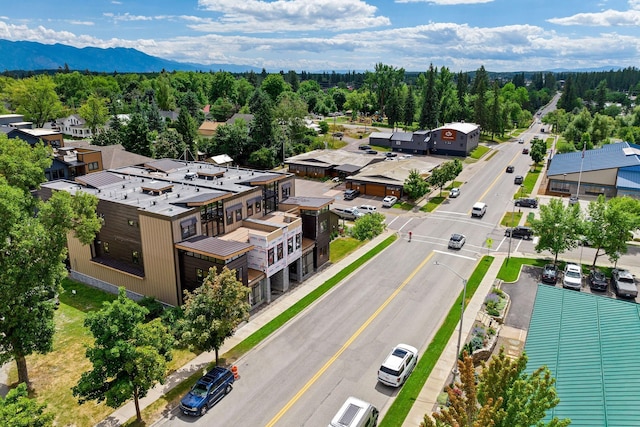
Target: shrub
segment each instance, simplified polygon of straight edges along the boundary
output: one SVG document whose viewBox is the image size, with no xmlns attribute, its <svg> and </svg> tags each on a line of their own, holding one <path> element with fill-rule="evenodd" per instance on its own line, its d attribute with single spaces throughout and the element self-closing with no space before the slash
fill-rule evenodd
<svg viewBox="0 0 640 427">
<path fill-rule="evenodd" d="M 145 321 L 150 321 L 161 316 L 164 311 L 164 305 L 155 298 L 149 296 L 145 296 L 137 303 L 141 306 L 146 308 L 149 312 L 145 317 Z"/>
</svg>

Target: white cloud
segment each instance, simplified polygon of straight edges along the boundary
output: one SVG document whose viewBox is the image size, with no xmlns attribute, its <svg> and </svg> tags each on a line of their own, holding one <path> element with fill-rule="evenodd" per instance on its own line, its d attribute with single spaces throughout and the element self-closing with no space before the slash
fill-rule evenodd
<svg viewBox="0 0 640 427">
<path fill-rule="evenodd" d="M 490 3 L 496 0 L 395 0 L 396 3 L 429 3 L 439 5 L 448 5 L 446 6 L 452 5 L 471 4 L 475 4 Z"/>
<path fill-rule="evenodd" d="M 256 0 L 239 1 L 235 0 L 199 0 L 199 4 L 204 10 L 221 14 L 219 18 L 189 27 L 197 31 L 206 32 L 218 32 L 270 33 L 288 31 L 298 31 L 302 32 L 322 30 L 338 30 L 379 27 L 391 25 L 388 17 L 376 16 L 377 8 L 360 0 L 279 0 L 272 2 Z"/>
<path fill-rule="evenodd" d="M 609 9 L 598 13 L 580 13 L 572 16 L 561 18 L 552 18 L 547 21 L 558 25 L 571 26 L 601 26 L 605 27 L 614 26 L 640 26 L 640 9 L 636 10 L 618 11 Z M 640 7 L 640 1 L 636 1 L 636 7 Z"/>
<path fill-rule="evenodd" d="M 132 15 L 128 13 L 121 14 L 105 13 L 104 12 L 103 16 L 110 18 L 115 22 L 138 21 L 150 21 L 154 19 L 153 17 L 140 15 Z"/>
<path fill-rule="evenodd" d="M 69 20 L 64 21 L 70 23 L 68 24 L 76 25 L 91 26 L 95 25 L 95 23 L 91 21 L 87 21 Z"/>
</svg>

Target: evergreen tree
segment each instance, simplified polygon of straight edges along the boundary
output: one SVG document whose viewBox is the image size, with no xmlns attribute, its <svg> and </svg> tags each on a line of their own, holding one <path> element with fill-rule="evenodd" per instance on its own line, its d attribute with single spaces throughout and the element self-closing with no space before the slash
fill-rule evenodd
<svg viewBox="0 0 640 427">
<path fill-rule="evenodd" d="M 431 63 L 427 75 L 426 84 L 423 90 L 422 108 L 419 123 L 420 129 L 431 129 L 436 128 L 438 124 L 439 104 L 438 94 L 436 84 L 436 70 Z"/>
<path fill-rule="evenodd" d="M 261 147 L 270 147 L 275 142 L 273 136 L 273 124 L 274 120 L 273 113 L 273 105 L 269 96 L 259 88 L 254 93 L 250 100 L 249 104 L 250 110 L 253 115 L 253 119 L 249 126 L 252 142 L 252 151 Z M 245 161 L 250 153 L 246 153 Z"/>
<path fill-rule="evenodd" d="M 475 97 L 474 106 L 474 121 L 479 125 L 482 130 L 488 130 L 488 113 L 487 111 L 488 105 L 486 97 L 486 93 L 488 89 L 489 83 L 488 76 L 483 66 L 482 65 L 478 71 L 477 71 L 473 82 L 472 93 Z"/>
<path fill-rule="evenodd" d="M 124 126 L 123 133 L 122 144 L 125 149 L 130 152 L 150 157 L 152 156 L 151 143 L 148 126 L 146 121 L 140 113 L 133 113 L 130 117 L 130 119 L 126 126 Z"/>
<path fill-rule="evenodd" d="M 405 98 L 403 110 L 403 123 L 408 127 L 413 125 L 415 114 L 415 97 L 413 91 L 413 86 L 409 86 Z"/>
</svg>

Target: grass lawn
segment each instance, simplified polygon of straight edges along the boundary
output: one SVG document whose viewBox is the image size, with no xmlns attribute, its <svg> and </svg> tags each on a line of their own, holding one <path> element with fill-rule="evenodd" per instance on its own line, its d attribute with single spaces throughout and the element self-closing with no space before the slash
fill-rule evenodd
<svg viewBox="0 0 640 427">
<path fill-rule="evenodd" d="M 91 333 L 84 327 L 84 320 L 88 312 L 100 309 L 104 301 L 113 301 L 117 296 L 67 279 L 63 283 L 64 292 L 60 293 L 60 305 L 54 316 L 56 328 L 53 351 L 45 355 L 36 354 L 27 357 L 27 364 L 30 378 L 36 391 L 36 397 L 39 402 L 48 403 L 47 410 L 55 414 L 55 424 L 62 426 L 93 426 L 115 410 L 103 403 L 97 404 L 93 401 L 79 405 L 71 390 L 76 384 L 83 372 L 92 368 L 85 356 L 85 346 L 92 343 Z M 176 350 L 174 354 L 174 359 L 170 364 L 170 370 L 175 370 L 193 358 L 195 354 L 186 350 Z M 17 383 L 17 370 L 14 364 L 9 371 L 9 384 Z"/>
<path fill-rule="evenodd" d="M 406 417 L 441 355 L 449 339 L 455 330 L 459 322 L 462 298 L 462 285 L 460 295 L 452 307 L 426 350 L 418 362 L 414 374 L 409 377 L 386 414 L 379 424 L 380 427 L 393 427 L 402 425 Z M 485 256 L 479 262 L 474 271 L 468 279 L 465 305 L 471 299 L 494 259 L 490 256 Z"/>
<path fill-rule="evenodd" d="M 483 145 L 479 145 L 468 155 L 473 159 L 479 159 L 483 156 L 489 151 L 490 151 L 490 148 Z"/>
<path fill-rule="evenodd" d="M 333 264 L 337 262 L 365 243 L 367 243 L 351 237 L 341 237 L 333 240 L 330 244 L 330 260 Z"/>
<path fill-rule="evenodd" d="M 393 208 L 398 208 L 407 211 L 412 210 L 415 206 L 414 204 L 406 202 L 399 202 L 395 204 L 394 203 Z"/>
<path fill-rule="evenodd" d="M 446 196 L 437 196 L 435 197 L 431 197 L 428 201 L 428 202 L 419 210 L 427 212 L 431 212 L 435 209 L 445 200 L 446 200 Z"/>
<path fill-rule="evenodd" d="M 500 224 L 506 227 L 513 227 L 518 225 L 521 218 L 523 214 L 522 212 L 507 212 L 503 217 Z"/>
</svg>

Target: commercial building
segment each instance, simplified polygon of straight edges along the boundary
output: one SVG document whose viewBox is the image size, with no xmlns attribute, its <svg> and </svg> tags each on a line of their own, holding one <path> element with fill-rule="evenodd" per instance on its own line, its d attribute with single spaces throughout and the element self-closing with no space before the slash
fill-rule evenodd
<svg viewBox="0 0 640 427">
<path fill-rule="evenodd" d="M 199 286 L 211 268 L 221 269 L 225 266 L 236 271 L 238 279 L 251 289 L 249 302 L 253 308 L 271 301 L 273 295 L 288 291 L 293 282 L 304 280 L 329 259 L 330 229 L 322 220 L 329 215 L 330 198 L 307 201 L 295 198 L 295 180 L 293 174 L 225 167 L 206 162 L 188 162 L 163 159 L 150 161 L 141 166 L 130 166 L 76 177 L 75 181 L 59 180 L 43 184 L 39 194 L 45 199 L 55 191 L 83 192 L 95 195 L 99 200 L 97 212 L 103 223 L 101 230 L 90 245 L 83 245 L 70 234 L 68 238 L 70 276 L 75 279 L 113 292 L 123 285 L 132 297 L 152 296 L 169 305 L 181 305 L 185 290 L 193 290 Z"/>
</svg>

